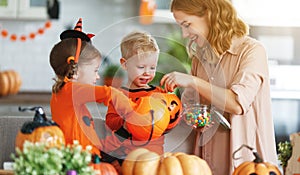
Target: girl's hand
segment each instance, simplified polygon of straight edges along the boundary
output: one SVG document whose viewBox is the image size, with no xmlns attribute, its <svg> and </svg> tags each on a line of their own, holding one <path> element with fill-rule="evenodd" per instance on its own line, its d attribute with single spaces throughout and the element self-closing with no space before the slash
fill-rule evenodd
<svg viewBox="0 0 300 175">
<path fill-rule="evenodd" d="M 188 74 L 177 72 L 171 72 L 171 73 L 164 75 L 160 82 L 160 85 L 165 87 L 164 88 L 164 89 L 169 92 L 173 92 L 176 87 L 189 87 L 193 82 L 193 76 L 192 76 Z"/>
</svg>

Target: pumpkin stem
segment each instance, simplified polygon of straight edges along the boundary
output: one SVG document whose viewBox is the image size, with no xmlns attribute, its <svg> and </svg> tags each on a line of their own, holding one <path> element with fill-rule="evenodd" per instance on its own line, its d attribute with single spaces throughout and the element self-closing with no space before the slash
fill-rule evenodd
<svg viewBox="0 0 300 175">
<path fill-rule="evenodd" d="M 258 163 L 262 163 L 263 161 L 263 160 L 260 156 L 256 151 L 257 150 L 252 150 L 254 157 L 255 155 L 255 160 L 254 158 L 253 162 Z"/>
<path fill-rule="evenodd" d="M 38 106 L 38 107 L 27 108 L 23 108 L 19 107 L 19 111 L 23 112 L 28 110 L 33 111 L 35 111 L 34 121 L 41 123 L 46 122 L 47 120 L 45 113 L 42 107 Z"/>
<path fill-rule="evenodd" d="M 100 157 L 98 155 L 94 154 L 93 156 L 92 154 L 92 162 L 95 164 L 99 164 L 101 161 Z"/>
<path fill-rule="evenodd" d="M 236 160 L 242 158 L 240 157 L 236 158 L 235 155 L 238 151 L 239 151 L 244 147 L 245 147 L 252 151 L 252 152 L 255 157 L 255 160 L 254 158 L 253 162 L 258 163 L 262 163 L 263 161 L 263 160 L 260 156 L 255 149 L 247 145 L 243 144 L 242 146 L 235 151 L 234 151 L 233 155 L 233 159 Z"/>
</svg>

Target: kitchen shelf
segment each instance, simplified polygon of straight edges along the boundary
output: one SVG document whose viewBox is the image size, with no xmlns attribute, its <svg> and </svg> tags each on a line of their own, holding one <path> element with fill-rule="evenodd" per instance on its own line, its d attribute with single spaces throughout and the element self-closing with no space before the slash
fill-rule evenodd
<svg viewBox="0 0 300 175">
<path fill-rule="evenodd" d="M 19 93 L 15 95 L 12 95 L 0 97 L 0 104 L 35 104 L 33 103 L 42 104 L 48 104 L 50 103 L 51 93 Z"/>
</svg>

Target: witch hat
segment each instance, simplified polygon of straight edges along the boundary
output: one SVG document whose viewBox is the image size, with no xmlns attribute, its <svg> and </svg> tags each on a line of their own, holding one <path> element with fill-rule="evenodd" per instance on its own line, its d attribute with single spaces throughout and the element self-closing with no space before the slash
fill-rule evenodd
<svg viewBox="0 0 300 175">
<path fill-rule="evenodd" d="M 69 38 L 79 38 L 84 41 L 91 42 L 91 38 L 95 35 L 91 34 L 86 34 L 83 32 L 82 31 L 82 18 L 79 18 L 79 19 L 74 29 L 75 30 L 67 30 L 61 33 L 60 38 L 61 40 Z"/>
</svg>

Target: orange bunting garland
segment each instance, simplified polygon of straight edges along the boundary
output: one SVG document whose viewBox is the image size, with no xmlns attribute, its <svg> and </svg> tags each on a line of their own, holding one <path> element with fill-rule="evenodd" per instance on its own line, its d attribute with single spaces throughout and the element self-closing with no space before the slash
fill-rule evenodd
<svg viewBox="0 0 300 175">
<path fill-rule="evenodd" d="M 8 37 L 11 41 L 15 42 L 15 41 L 19 40 L 23 42 L 24 42 L 28 39 L 33 39 L 37 36 L 35 35 L 41 35 L 45 33 L 45 30 L 51 28 L 52 24 L 51 25 L 51 21 L 46 21 L 44 25 L 44 27 L 38 29 L 36 32 L 32 32 L 26 35 L 27 34 L 21 34 L 23 35 L 19 36 L 16 34 L 10 34 L 7 29 L 1 29 L 1 35 L 3 38 L 7 38 Z"/>
<path fill-rule="evenodd" d="M 22 35 L 20 38 L 21 41 L 26 41 L 26 39 L 27 39 L 25 35 Z"/>
<path fill-rule="evenodd" d="M 30 39 L 34 39 L 36 35 L 36 34 L 32 32 L 32 33 L 29 34 L 29 37 Z"/>
<path fill-rule="evenodd" d="M 8 35 L 8 31 L 4 29 L 1 31 L 1 35 L 4 37 L 7 37 Z"/>
<path fill-rule="evenodd" d="M 16 41 L 17 39 L 17 35 L 16 34 L 12 34 L 10 37 L 11 41 Z"/>
</svg>

